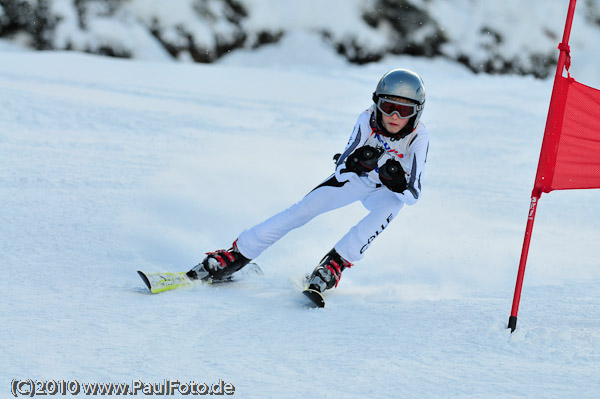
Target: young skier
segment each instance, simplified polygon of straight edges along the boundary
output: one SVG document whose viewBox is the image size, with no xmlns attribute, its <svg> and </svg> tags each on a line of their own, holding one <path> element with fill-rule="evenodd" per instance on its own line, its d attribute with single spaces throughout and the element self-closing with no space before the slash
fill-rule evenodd
<svg viewBox="0 0 600 399">
<path fill-rule="evenodd" d="M 318 215 L 360 200 L 369 213 L 345 234 L 323 258 L 306 281 L 307 288 L 321 292 L 336 287 L 344 270 L 360 259 L 374 239 L 384 230 L 405 204 L 412 205 L 419 199 L 421 191 L 421 180 L 427 156 L 429 141 L 427 130 L 420 120 L 425 104 L 425 89 L 422 79 L 414 72 L 404 69 L 393 69 L 381 78 L 372 97 L 374 104 L 359 116 L 345 151 L 337 160 L 335 172 L 297 203 L 257 225 L 241 232 L 230 249 L 209 252 L 204 260 L 187 273 L 190 278 L 219 280 L 238 271 L 291 230 L 300 227 Z"/>
</svg>

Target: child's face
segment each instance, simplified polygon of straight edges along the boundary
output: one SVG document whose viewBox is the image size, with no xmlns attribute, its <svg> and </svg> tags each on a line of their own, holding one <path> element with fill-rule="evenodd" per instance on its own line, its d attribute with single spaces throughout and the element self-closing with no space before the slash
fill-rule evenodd
<svg viewBox="0 0 600 399">
<path fill-rule="evenodd" d="M 381 115 L 383 124 L 386 130 L 391 134 L 396 134 L 406 126 L 410 119 L 401 119 L 396 112 L 392 116 L 388 116 L 384 114 Z"/>
<path fill-rule="evenodd" d="M 403 119 L 397 114 L 399 113 L 394 113 L 390 116 L 389 116 L 382 112 L 382 122 L 386 130 L 391 134 L 396 134 L 402 130 L 409 122 L 410 118 Z M 398 102 L 411 104 L 412 102 L 403 98 L 393 97 L 387 97 L 391 100 Z"/>
</svg>

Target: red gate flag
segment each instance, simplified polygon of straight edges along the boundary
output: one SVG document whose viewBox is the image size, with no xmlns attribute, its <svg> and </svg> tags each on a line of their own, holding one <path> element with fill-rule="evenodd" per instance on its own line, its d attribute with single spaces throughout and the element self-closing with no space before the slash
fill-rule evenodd
<svg viewBox="0 0 600 399">
<path fill-rule="evenodd" d="M 538 201 L 542 193 L 548 193 L 554 190 L 600 188 L 600 91 L 576 82 L 568 72 L 570 64 L 569 39 L 576 1 L 570 0 L 562 41 L 558 47 L 560 51 L 554 83 L 535 182 L 531 198 L 531 202 L 519 266 L 511 313 L 508 324 L 511 332 L 515 330 L 524 274 Z M 569 77 L 562 77 L 565 67 Z"/>
<path fill-rule="evenodd" d="M 556 100 L 551 106 L 548 117 L 548 125 L 546 129 L 540 156 L 534 190 L 548 193 L 553 190 L 600 188 L 600 91 L 577 82 L 573 78 L 560 76 L 555 83 L 553 94 Z"/>
</svg>

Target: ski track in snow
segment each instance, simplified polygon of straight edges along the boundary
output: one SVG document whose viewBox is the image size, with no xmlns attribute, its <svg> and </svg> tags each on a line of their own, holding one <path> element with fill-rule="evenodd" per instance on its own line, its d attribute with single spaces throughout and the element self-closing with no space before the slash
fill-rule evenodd
<svg viewBox="0 0 600 399">
<path fill-rule="evenodd" d="M 77 380 L 81 382 L 162 382 L 165 378 L 212 383 L 222 379 L 235 385 L 238 398 L 535 398 L 597 398 L 600 391 L 600 277 L 597 190 L 550 193 L 540 200 L 516 333 L 506 330 L 524 228 L 552 82 L 528 78 L 478 76 L 444 61 L 394 57 L 371 66 L 273 67 L 244 67 L 243 58 L 213 66 L 123 61 L 72 53 L 0 53 L 0 259 L 5 280 L 1 299 L 0 350 L 2 357 L 0 392 L 8 398 L 12 378 Z M 332 154 L 342 151 L 358 114 L 367 106 L 375 83 L 386 70 L 401 66 L 417 70 L 427 83 L 428 104 L 423 118 L 431 133 L 431 146 L 421 202 L 403 209 L 396 221 L 375 241 L 364 260 L 345 273 L 338 289 L 328 294 L 325 310 L 306 309 L 297 288 L 300 280 L 365 211 L 357 204 L 322 216 L 278 242 L 257 260 L 266 274 L 224 286 L 201 286 L 150 296 L 135 271 L 183 271 L 200 260 L 204 252 L 228 246 L 241 230 L 292 204 L 333 171 Z"/>
</svg>

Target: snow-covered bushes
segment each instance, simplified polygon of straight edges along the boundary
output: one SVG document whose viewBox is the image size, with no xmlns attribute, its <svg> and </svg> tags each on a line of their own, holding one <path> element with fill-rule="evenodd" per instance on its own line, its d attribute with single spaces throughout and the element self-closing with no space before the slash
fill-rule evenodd
<svg viewBox="0 0 600 399">
<path fill-rule="evenodd" d="M 476 72 L 532 74 L 537 77 L 545 77 L 552 73 L 556 60 L 556 44 L 560 41 L 568 2 L 549 2 L 545 0 L 492 0 L 483 2 L 435 0 L 230 0 L 0 0 L 0 36 L 34 49 L 74 50 L 120 57 L 144 59 L 170 59 L 209 63 L 236 49 L 252 49 L 278 41 L 288 33 L 301 30 L 317 35 L 335 51 L 352 63 L 362 64 L 380 60 L 387 54 L 404 54 L 420 56 L 440 56 L 460 62 Z M 589 0 L 579 3 L 575 23 L 583 30 L 585 39 L 571 44 L 586 47 L 600 39 L 600 0 Z"/>
</svg>

